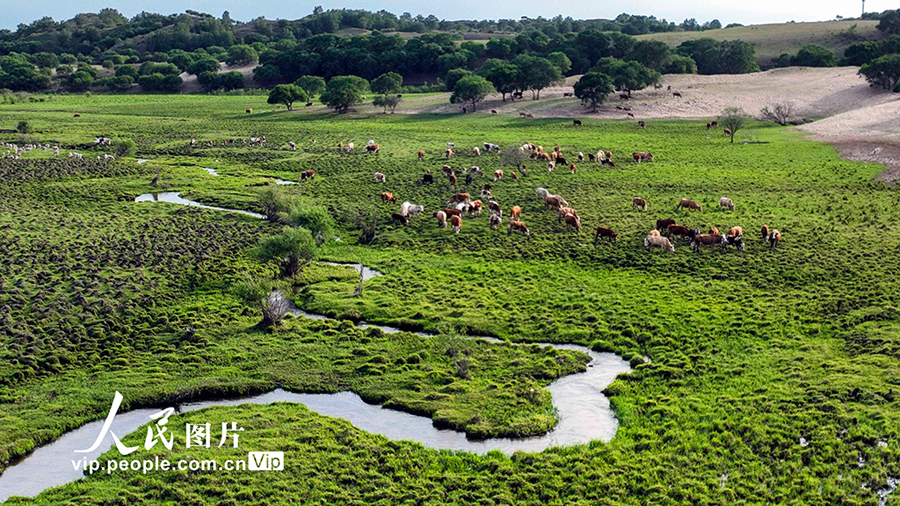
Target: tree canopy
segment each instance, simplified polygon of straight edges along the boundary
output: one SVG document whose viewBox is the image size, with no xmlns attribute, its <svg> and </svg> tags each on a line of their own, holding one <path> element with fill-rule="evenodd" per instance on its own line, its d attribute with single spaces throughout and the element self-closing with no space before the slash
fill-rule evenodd
<svg viewBox="0 0 900 506">
<path fill-rule="evenodd" d="M 340 113 L 345 113 L 352 106 L 363 101 L 363 95 L 368 88 L 368 82 L 363 78 L 356 76 L 336 76 L 328 82 L 324 91 L 320 96 L 320 100 L 325 104 L 333 108 Z"/>
<path fill-rule="evenodd" d="M 272 104 L 282 104 L 286 106 L 289 111 L 293 109 L 294 102 L 299 101 L 306 101 L 308 96 L 305 90 L 298 86 L 293 84 L 280 84 L 271 89 L 268 98 L 267 103 Z"/>
<path fill-rule="evenodd" d="M 477 102 L 481 101 L 490 93 L 495 90 L 490 82 L 480 76 L 472 75 L 461 79 L 455 84 L 453 92 L 450 99 L 450 103 L 471 103 L 473 112 L 475 111 Z"/>
<path fill-rule="evenodd" d="M 593 111 L 597 111 L 597 106 L 605 101 L 609 93 L 613 92 L 613 84 L 611 79 L 607 75 L 597 72 L 589 72 L 581 77 L 574 85 L 574 95 L 581 100 L 583 104 L 591 106 Z"/>
</svg>

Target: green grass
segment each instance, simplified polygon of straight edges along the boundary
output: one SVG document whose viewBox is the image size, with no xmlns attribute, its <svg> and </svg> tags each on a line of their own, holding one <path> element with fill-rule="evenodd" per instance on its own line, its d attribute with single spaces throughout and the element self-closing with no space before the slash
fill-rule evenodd
<svg viewBox="0 0 900 506">
<path fill-rule="evenodd" d="M 863 40 L 879 39 L 882 35 L 876 30 L 877 20 L 848 20 L 842 21 L 812 22 L 753 25 L 695 32 L 672 32 L 642 35 L 635 37 L 640 40 L 661 40 L 673 48 L 685 41 L 708 37 L 718 40 L 741 40 L 754 45 L 758 62 L 767 66 L 780 55 L 786 53 L 795 55 L 802 46 L 809 44 L 819 44 L 833 51 L 839 58 L 843 56 L 843 52 L 850 44 Z"/>
<path fill-rule="evenodd" d="M 244 419 L 257 448 L 285 449 L 289 467 L 281 474 L 97 476 L 40 495 L 35 504 L 281 504 L 292 500 L 317 504 L 878 504 L 874 491 L 899 474 L 897 443 L 900 436 L 898 274 L 900 247 L 897 189 L 872 180 L 883 167 L 841 160 L 828 145 L 810 142 L 788 129 L 755 123 L 737 139 L 759 139 L 763 144 L 730 144 L 696 122 L 656 120 L 643 131 L 630 122 L 585 120 L 581 129 L 562 119 L 531 120 L 483 115 L 325 115 L 303 111 L 245 115 L 244 108 L 265 109 L 263 97 L 149 96 L 69 97 L 41 103 L 0 106 L 0 125 L 28 119 L 42 141 L 56 140 L 93 156 L 100 151 L 81 145 L 102 134 L 133 138 L 147 164 L 39 160 L 1 161 L 0 298 L 4 351 L 0 365 L 0 450 L 8 459 L 106 412 L 112 390 L 124 391 L 131 407 L 166 404 L 170 400 L 262 391 L 279 385 L 299 391 L 355 390 L 363 397 L 435 418 L 476 435 L 540 433 L 554 425 L 548 393 L 526 403 L 520 394 L 584 366 L 584 356 L 539 349 L 459 340 L 458 333 L 489 334 L 508 341 L 576 343 L 617 352 L 635 367 L 607 388 L 621 425 L 612 442 L 503 457 L 438 452 L 373 436 L 295 406 L 217 408 L 184 416 L 197 420 Z M 252 260 L 248 249 L 279 227 L 252 218 L 161 204 L 133 204 L 159 170 L 162 186 L 206 203 L 259 211 L 256 192 L 273 177 L 295 180 L 306 169 L 316 169 L 317 179 L 281 190 L 327 207 L 336 218 L 342 240 L 320 248 L 322 259 L 364 263 L 386 273 L 365 283 L 363 297 L 352 297 L 358 279 L 349 268 L 316 266 L 293 282 L 298 305 L 342 319 L 373 321 L 437 331 L 438 338 L 370 334 L 343 322 L 289 321 L 274 334 L 252 331 L 258 313 L 229 294 L 235 281 L 271 275 L 275 267 Z M 489 230 L 486 216 L 465 219 L 460 235 L 438 227 L 429 214 L 459 190 L 476 193 L 485 180 L 451 186 L 440 175 L 431 187 L 414 184 L 427 168 L 439 175 L 446 141 L 458 145 L 452 167 L 478 165 L 488 174 L 499 168 L 496 155 L 470 156 L 482 142 L 519 145 L 526 141 L 560 149 L 573 162 L 578 151 L 612 150 L 616 169 L 580 164 L 576 175 L 530 162 L 528 178 L 494 182 L 493 195 L 505 210 L 520 204 L 530 237 Z M 640 241 L 661 217 L 694 227 L 744 227 L 748 249 L 694 253 L 682 242 L 674 253 L 646 252 Z M 538 185 L 565 197 L 582 218 L 583 231 L 566 230 L 534 195 Z M 382 190 L 427 207 L 407 228 L 389 223 L 398 206 L 381 204 Z M 262 135 L 269 139 L 265 148 L 188 148 L 188 142 Z M 368 213 L 378 215 L 378 238 L 370 247 L 356 244 L 356 217 Z M 457 378 L 449 350 L 464 347 L 474 358 L 472 380 Z M 767 249 L 756 236 L 763 224 L 780 229 L 785 237 L 777 250 Z M 599 224 L 618 231 L 618 243 L 593 243 L 592 230 Z M 703 213 L 675 210 L 681 196 L 701 202 Z M 635 165 L 627 155 L 651 150 L 657 161 Z M 370 138 L 382 145 L 377 157 L 359 152 Z M 635 195 L 649 200 L 649 212 L 630 210 Z M 722 195 L 734 199 L 736 212 L 715 209 Z M 338 142 L 357 144 L 353 153 L 337 150 Z M 387 184 L 373 182 L 374 171 L 386 173 Z M 203 166 L 215 167 L 223 177 L 208 176 Z M 188 324 L 199 330 L 192 340 L 183 330 Z"/>
</svg>

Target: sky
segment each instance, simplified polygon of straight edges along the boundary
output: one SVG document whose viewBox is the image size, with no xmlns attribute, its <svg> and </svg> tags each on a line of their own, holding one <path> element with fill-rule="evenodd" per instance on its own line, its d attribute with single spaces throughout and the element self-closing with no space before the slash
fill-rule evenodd
<svg viewBox="0 0 900 506">
<path fill-rule="evenodd" d="M 44 16 L 49 16 L 60 22 L 82 12 L 97 12 L 104 7 L 113 7 L 129 18 L 142 11 L 171 14 L 191 9 L 219 16 L 227 9 L 234 20 L 247 21 L 262 16 L 272 19 L 296 19 L 309 14 L 317 4 L 326 9 L 350 8 L 377 11 L 383 9 L 398 15 L 404 12 L 427 15 L 432 14 L 442 19 L 492 19 L 564 15 L 577 19 L 612 18 L 622 13 L 652 15 L 679 23 L 688 18 L 695 18 L 701 23 L 717 18 L 725 25 L 729 23 L 755 24 L 830 20 L 837 16 L 856 17 L 861 13 L 862 1 L 840 0 L 758 0 L 751 2 L 740 2 L 716 0 L 694 0 L 687 3 L 657 0 L 629 0 L 598 2 L 579 0 L 522 0 L 486 3 L 482 0 L 461 0 L 434 2 L 411 0 L 367 0 L 343 2 L 322 0 L 285 2 L 280 0 L 110 0 L 0 0 L 0 28 L 15 29 L 19 23 L 29 23 Z M 867 0 L 866 12 L 878 12 L 899 7 L 896 0 Z"/>
</svg>

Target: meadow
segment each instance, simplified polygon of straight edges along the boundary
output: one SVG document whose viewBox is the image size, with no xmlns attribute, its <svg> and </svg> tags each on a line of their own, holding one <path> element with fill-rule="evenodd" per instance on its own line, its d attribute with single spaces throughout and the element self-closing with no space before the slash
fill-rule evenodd
<svg viewBox="0 0 900 506">
<path fill-rule="evenodd" d="M 574 343 L 620 354 L 634 367 L 606 389 L 621 424 L 612 442 L 505 455 L 433 451 L 411 442 L 393 442 L 292 404 L 218 408 L 182 415 L 176 420 L 242 420 L 254 447 L 288 452 L 283 473 L 99 475 L 10 504 L 820 504 L 877 505 L 889 479 L 900 475 L 900 351 L 898 190 L 873 179 L 883 167 L 840 160 L 834 149 L 772 124 L 752 123 L 731 143 L 702 122 L 652 120 L 644 130 L 631 121 L 524 119 L 487 115 L 337 115 L 277 109 L 258 96 L 58 96 L 47 102 L 0 105 L 0 127 L 31 121 L 36 141 L 64 146 L 61 160 L 36 151 L 19 160 L 0 160 L 0 467 L 85 421 L 105 416 L 113 390 L 124 392 L 128 409 L 274 389 L 316 392 L 355 391 L 368 400 L 426 416 L 475 436 L 538 434 L 551 430 L 556 420 L 545 386 L 555 378 L 583 369 L 587 357 L 580 353 L 463 339 L 460 334 L 495 336 L 505 341 Z M 342 237 L 319 247 L 320 260 L 363 263 L 386 274 L 365 282 L 362 297 L 352 295 L 359 279 L 350 268 L 314 264 L 288 284 L 299 307 L 335 317 L 337 321 L 290 320 L 272 332 L 257 331 L 258 311 L 234 297 L 232 287 L 243 279 L 271 277 L 276 267 L 252 258 L 252 246 L 281 227 L 252 217 L 158 203 L 133 203 L 136 195 L 164 189 L 207 204 L 260 212 L 259 192 L 277 178 L 296 181 L 309 168 L 317 178 L 279 190 L 330 210 Z M 478 192 L 486 179 L 450 186 L 440 168 L 478 165 L 487 175 L 500 168 L 497 155 L 472 156 L 471 148 L 486 142 L 518 146 L 527 141 L 561 150 L 580 167 L 575 175 L 528 161 L 528 176 L 494 182 L 493 195 L 505 210 L 519 204 L 530 236 L 489 230 L 487 216 L 464 220 L 461 234 L 440 228 L 430 214 L 458 191 Z M 645 250 L 641 241 L 660 217 L 698 228 L 743 226 L 748 248 L 694 252 L 678 241 L 674 253 Z M 538 186 L 565 197 L 582 218 L 582 231 L 567 230 L 534 194 Z M 102 135 L 135 140 L 141 165 L 131 158 L 97 162 L 93 138 Z M 389 221 L 400 206 L 380 203 L 382 190 L 426 207 L 406 227 Z M 387 335 L 353 326 L 358 319 L 439 333 L 434 339 L 406 332 Z M 616 168 L 576 162 L 575 154 L 612 150 Z M 222 140 L 267 135 L 265 148 L 220 147 Z M 762 224 L 781 230 L 784 241 L 773 251 L 757 238 Z M 357 223 L 378 220 L 376 241 L 360 245 Z M 593 242 L 597 224 L 618 231 L 618 242 Z M 471 378 L 459 377 L 453 359 L 461 352 L 471 359 Z M 700 202 L 703 212 L 674 209 L 682 196 Z M 651 151 L 654 163 L 632 163 L 631 151 Z M 368 155 L 361 149 L 370 138 L 381 145 L 380 155 Z M 734 199 L 735 212 L 715 208 L 722 195 Z M 442 157 L 447 142 L 456 143 L 458 155 L 448 162 Z M 649 211 L 631 210 L 635 195 L 647 199 Z M 418 185 L 426 168 L 435 174 L 435 185 Z M 68 150 L 86 153 L 84 161 L 64 158 Z M 386 184 L 373 182 L 376 170 L 387 175 Z M 336 147 L 354 141 L 353 153 Z M 8 133 L 0 141 L 24 140 Z M 892 493 L 884 504 L 900 504 Z"/>
</svg>

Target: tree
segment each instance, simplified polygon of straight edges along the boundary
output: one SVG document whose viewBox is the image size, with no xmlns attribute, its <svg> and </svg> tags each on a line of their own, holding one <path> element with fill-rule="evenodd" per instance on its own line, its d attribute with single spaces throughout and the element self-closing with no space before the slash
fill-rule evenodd
<svg viewBox="0 0 900 506">
<path fill-rule="evenodd" d="M 280 234 L 263 238 L 256 249 L 256 254 L 259 259 L 265 261 L 275 260 L 279 262 L 281 278 L 293 277 L 299 273 L 303 265 L 307 264 L 316 258 L 316 243 L 310 231 L 304 228 L 285 227 Z"/>
<path fill-rule="evenodd" d="M 639 62 L 645 66 L 652 69 L 660 69 L 670 56 L 671 51 L 668 45 L 661 41 L 645 40 L 641 40 L 635 43 L 626 59 Z"/>
<path fill-rule="evenodd" d="M 33 132 L 33 128 L 30 122 L 23 120 L 18 122 L 16 129 L 17 132 L 21 134 L 29 134 Z"/>
<path fill-rule="evenodd" d="M 460 79 L 474 75 L 473 72 L 466 69 L 452 69 L 445 74 L 444 83 L 447 91 L 453 91 L 456 84 Z"/>
<path fill-rule="evenodd" d="M 496 90 L 502 94 L 502 99 L 505 103 L 505 96 L 514 92 L 519 85 L 520 79 L 518 68 L 510 62 L 499 59 L 488 59 L 477 73 L 490 81 Z"/>
<path fill-rule="evenodd" d="M 244 75 L 237 71 L 230 71 L 218 75 L 216 79 L 216 89 L 222 89 L 228 91 L 243 88 L 244 84 Z"/>
<path fill-rule="evenodd" d="M 370 88 L 373 93 L 384 95 L 393 94 L 398 94 L 401 90 L 403 78 L 400 74 L 393 72 L 389 72 L 381 75 L 371 81 Z"/>
<path fill-rule="evenodd" d="M 305 90 L 309 95 L 310 98 L 320 94 L 325 90 L 326 84 L 324 79 L 318 76 L 304 75 L 295 81 L 294 84 L 299 86 Z"/>
<path fill-rule="evenodd" d="M 247 280 L 234 285 L 233 293 L 246 303 L 258 307 L 262 314 L 262 320 L 257 324 L 257 328 L 264 329 L 278 325 L 290 307 L 290 301 L 286 299 L 278 288 L 278 284 L 270 281 L 259 281 Z"/>
<path fill-rule="evenodd" d="M 870 40 L 850 44 L 844 51 L 844 58 L 841 62 L 842 65 L 851 65 L 860 66 L 873 60 L 881 55 L 881 44 Z"/>
<path fill-rule="evenodd" d="M 476 110 L 476 103 L 483 100 L 488 94 L 494 91 L 494 89 L 490 82 L 480 76 L 472 75 L 461 79 L 455 84 L 453 92 L 450 98 L 450 103 L 471 103 L 473 112 Z"/>
<path fill-rule="evenodd" d="M 689 57 L 671 54 L 667 59 L 660 70 L 661 73 L 666 74 L 697 74 L 697 66 L 693 59 Z"/>
<path fill-rule="evenodd" d="M 896 34 L 900 34 L 900 9 L 895 10 L 887 10 L 882 13 L 877 29 L 887 35 Z"/>
<path fill-rule="evenodd" d="M 388 109 L 390 109 L 392 115 L 394 113 L 395 109 L 402 99 L 400 95 L 377 95 L 373 101 L 373 105 L 377 107 L 383 107 L 385 115 Z"/>
<path fill-rule="evenodd" d="M 133 156 L 136 148 L 136 143 L 131 139 L 126 138 L 122 138 L 115 141 L 115 152 L 117 157 L 128 156 Z"/>
<path fill-rule="evenodd" d="M 217 59 L 208 57 L 196 60 L 187 67 L 186 72 L 194 75 L 198 75 L 204 72 L 216 72 L 222 67 Z"/>
<path fill-rule="evenodd" d="M 571 70 L 572 66 L 572 62 L 565 53 L 561 52 L 552 52 L 546 57 L 553 65 L 557 67 L 562 75 L 567 74 Z"/>
<path fill-rule="evenodd" d="M 500 160 L 500 166 L 514 166 L 518 169 L 527 161 L 529 160 L 529 154 L 516 145 L 507 146 L 501 153 Z"/>
<path fill-rule="evenodd" d="M 611 79 L 607 75 L 597 72 L 589 72 L 581 77 L 574 85 L 574 93 L 577 98 L 581 99 L 583 105 L 591 104 L 592 112 L 596 112 L 597 106 L 605 101 L 609 93 L 613 92 L 614 88 Z"/>
<path fill-rule="evenodd" d="M 231 46 L 228 50 L 226 61 L 229 65 L 236 65 L 240 66 L 249 64 L 258 60 L 258 52 L 250 45 L 243 44 L 241 45 L 237 45 Z"/>
<path fill-rule="evenodd" d="M 832 67 L 837 65 L 838 59 L 836 55 L 828 49 L 820 45 L 814 44 L 807 44 L 801 48 L 796 56 L 792 58 L 791 62 L 793 66 L 821 67 Z"/>
<path fill-rule="evenodd" d="M 870 63 L 862 65 L 858 73 L 862 75 L 873 85 L 881 85 L 883 89 L 893 88 L 900 80 L 900 54 L 892 54 L 879 57 Z"/>
<path fill-rule="evenodd" d="M 66 82 L 66 87 L 71 91 L 86 91 L 94 82 L 94 78 L 87 72 L 79 70 L 69 76 Z"/>
<path fill-rule="evenodd" d="M 298 198 L 295 198 L 287 202 L 286 221 L 293 226 L 304 228 L 310 231 L 316 241 L 316 243 L 320 245 L 333 236 L 336 225 L 332 214 L 323 206 L 311 204 Z"/>
<path fill-rule="evenodd" d="M 717 119 L 719 125 L 731 132 L 730 135 L 731 143 L 733 143 L 734 135 L 742 128 L 748 117 L 746 113 L 741 108 L 726 108 Z"/>
<path fill-rule="evenodd" d="M 124 65 L 117 68 L 115 73 L 116 77 L 128 76 L 132 78 L 132 79 L 136 79 L 139 75 L 138 70 L 134 67 L 130 65 Z"/>
<path fill-rule="evenodd" d="M 365 79 L 355 76 L 336 76 L 331 79 L 326 86 L 325 90 L 320 97 L 321 101 L 339 113 L 346 113 L 350 107 L 363 101 L 363 95 L 368 87 L 368 83 Z"/>
<path fill-rule="evenodd" d="M 601 59 L 592 71 L 606 74 L 611 80 L 614 87 L 625 91 L 630 95 L 632 91 L 636 91 L 658 82 L 662 75 L 657 71 L 651 69 L 636 61 L 624 61 L 606 57 Z"/>
<path fill-rule="evenodd" d="M 767 106 L 760 111 L 764 119 L 770 120 L 775 122 L 782 126 L 786 125 L 789 118 L 793 114 L 794 104 L 791 102 L 780 102 L 775 104 L 770 108 Z"/>
<path fill-rule="evenodd" d="M 280 84 L 271 89 L 266 103 L 273 104 L 283 104 L 287 107 L 289 111 L 293 110 L 293 103 L 297 101 L 301 101 L 305 102 L 307 99 L 307 92 L 295 84 Z"/>
<path fill-rule="evenodd" d="M 513 62 L 518 68 L 523 87 L 532 91 L 533 100 L 539 100 L 541 89 L 562 81 L 562 75 L 557 67 L 552 64 L 549 59 L 525 55 L 520 55 Z"/>
</svg>

